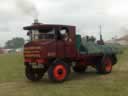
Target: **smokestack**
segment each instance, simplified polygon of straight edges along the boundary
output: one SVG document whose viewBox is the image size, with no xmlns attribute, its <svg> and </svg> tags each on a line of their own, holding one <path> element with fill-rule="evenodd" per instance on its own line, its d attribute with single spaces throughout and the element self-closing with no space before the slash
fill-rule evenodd
<svg viewBox="0 0 128 96">
<path fill-rule="evenodd" d="M 37 17 L 35 20 L 34 18 L 34 23 L 32 24 L 39 24 Z"/>
<path fill-rule="evenodd" d="M 37 17 L 35 20 L 34 18 L 34 23 L 31 24 L 33 25 L 40 24 L 44 24 L 42 23 L 40 23 Z"/>
<path fill-rule="evenodd" d="M 38 23 L 38 19 L 34 19 L 34 23 Z"/>
</svg>

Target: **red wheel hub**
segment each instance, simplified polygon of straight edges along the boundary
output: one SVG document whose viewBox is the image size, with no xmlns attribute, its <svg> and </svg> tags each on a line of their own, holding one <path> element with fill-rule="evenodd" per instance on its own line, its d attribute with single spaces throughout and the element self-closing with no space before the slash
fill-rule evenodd
<svg viewBox="0 0 128 96">
<path fill-rule="evenodd" d="M 109 71 L 107 72 L 111 71 L 112 67 L 112 64 L 111 59 L 107 58 L 106 58 L 104 62 L 106 66 L 105 67 L 106 71 Z"/>
<path fill-rule="evenodd" d="M 66 66 L 61 65 L 63 64 L 59 64 L 56 66 L 55 67 L 53 71 L 54 77 L 58 80 L 63 80 L 65 77 L 67 73 L 67 71 L 65 67 Z"/>
</svg>

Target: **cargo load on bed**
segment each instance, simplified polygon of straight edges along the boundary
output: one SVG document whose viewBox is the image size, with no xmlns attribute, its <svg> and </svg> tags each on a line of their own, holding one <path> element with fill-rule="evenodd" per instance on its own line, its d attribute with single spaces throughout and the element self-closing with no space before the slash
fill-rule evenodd
<svg viewBox="0 0 128 96">
<path fill-rule="evenodd" d="M 76 43 L 77 47 L 80 52 L 80 53 L 87 54 L 103 54 L 110 55 L 108 54 L 112 55 L 110 54 L 115 54 L 119 51 L 118 50 L 116 47 L 109 44 L 99 44 L 96 42 L 94 37 L 90 37 L 88 36 L 81 38 L 81 35 L 76 35 Z"/>
</svg>

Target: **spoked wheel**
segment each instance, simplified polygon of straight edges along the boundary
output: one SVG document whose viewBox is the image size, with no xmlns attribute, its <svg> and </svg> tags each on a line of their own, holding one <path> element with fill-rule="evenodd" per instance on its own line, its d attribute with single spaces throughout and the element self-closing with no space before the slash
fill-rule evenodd
<svg viewBox="0 0 128 96">
<path fill-rule="evenodd" d="M 112 70 L 112 60 L 109 56 L 105 56 L 102 60 L 100 64 L 99 62 L 96 67 L 98 73 L 105 74 L 110 73 Z"/>
<path fill-rule="evenodd" d="M 70 71 L 70 67 L 66 64 L 63 62 L 57 62 L 55 63 L 49 67 L 48 72 L 48 76 L 50 80 L 58 82 L 61 82 L 67 79 L 68 76 Z"/>
<path fill-rule="evenodd" d="M 30 66 L 26 66 L 25 70 L 25 74 L 28 79 L 32 81 L 39 81 L 43 76 L 45 72 L 45 69 L 40 69 L 42 68 L 38 69 L 34 69 Z"/>
<path fill-rule="evenodd" d="M 73 71 L 79 73 L 84 73 L 86 71 L 87 67 L 83 66 L 75 66 L 74 68 L 73 66 Z"/>
</svg>

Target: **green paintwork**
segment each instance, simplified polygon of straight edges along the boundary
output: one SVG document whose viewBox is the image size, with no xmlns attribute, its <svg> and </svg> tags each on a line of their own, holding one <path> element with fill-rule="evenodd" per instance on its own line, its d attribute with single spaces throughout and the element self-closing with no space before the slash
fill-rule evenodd
<svg viewBox="0 0 128 96">
<path fill-rule="evenodd" d="M 81 35 L 76 35 L 76 46 L 78 51 L 83 54 L 101 54 L 99 53 L 104 54 L 109 54 L 107 55 L 111 54 L 115 54 L 119 51 L 116 49 L 117 48 L 111 45 L 106 44 L 102 45 L 100 45 L 96 43 L 95 42 L 90 40 L 86 40 L 84 37 L 82 40 Z"/>
</svg>

